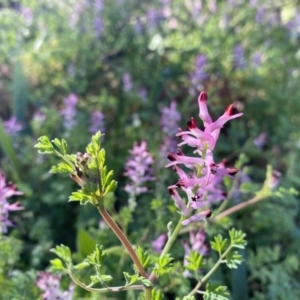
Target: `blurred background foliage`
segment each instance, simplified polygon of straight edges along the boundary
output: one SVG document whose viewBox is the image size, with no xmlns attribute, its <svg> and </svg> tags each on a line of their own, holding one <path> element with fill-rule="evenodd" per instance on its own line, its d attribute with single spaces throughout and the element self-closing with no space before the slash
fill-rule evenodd
<svg viewBox="0 0 300 300">
<path fill-rule="evenodd" d="M 69 195 L 76 187 L 72 181 L 47 173 L 53 160 L 39 156 L 33 148 L 39 136 L 67 138 L 71 152 L 83 151 L 93 131 L 91 115 L 96 110 L 104 115 L 101 129 L 105 131 L 104 146 L 107 152 L 107 165 L 115 171 L 115 177 L 119 184 L 117 192 L 108 202 L 118 221 L 127 231 L 133 244 L 146 243 L 151 248 L 150 241 L 166 231 L 166 224 L 177 217 L 165 187 L 175 182 L 171 169 L 160 169 L 167 162 L 161 147 L 166 136 L 161 129 L 161 110 L 174 100 L 182 117 L 178 125 L 183 128 L 191 116 L 198 118 L 197 96 L 204 89 L 209 95 L 209 108 L 213 116 L 219 116 L 228 104 L 234 102 L 237 110 L 244 112 L 244 116 L 226 125 L 220 137 L 215 153 L 218 162 L 225 158 L 232 166 L 242 157 L 241 170 L 250 178 L 248 190 L 238 189 L 230 199 L 233 204 L 248 200 L 263 182 L 268 163 L 281 173 L 281 186 L 273 196 L 231 216 L 230 220 L 213 225 L 215 229 L 207 229 L 208 240 L 213 233 L 222 232 L 231 224 L 247 233 L 248 247 L 244 254 L 247 264 L 233 272 L 220 272 L 219 279 L 229 286 L 234 300 L 300 299 L 299 285 L 300 275 L 298 266 L 300 258 L 299 198 L 297 194 L 300 184 L 300 91 L 299 87 L 300 65 L 300 2 L 279 0 L 153 0 L 149 1 L 129 0 L 28 0 L 16 1 L 2 0 L 0 8 L 0 114 L 4 127 L 0 123 L 1 171 L 25 193 L 18 199 L 26 210 L 11 215 L 16 226 L 0 239 L 0 288 L 8 292 L 0 299 L 18 299 L 26 285 L 28 294 L 24 299 L 37 299 L 39 294 L 34 284 L 36 271 L 46 269 L 52 256 L 48 249 L 60 243 L 70 246 L 78 261 L 90 253 L 96 243 L 104 244 L 111 254 L 106 268 L 115 276 L 114 283 L 118 284 L 121 278 L 115 270 L 130 270 L 128 258 L 117 246 L 118 242 L 109 232 L 92 206 L 80 207 L 67 201 Z M 134 142 L 146 139 L 149 149 L 155 159 L 156 181 L 150 184 L 150 191 L 137 199 L 137 208 L 133 213 L 126 209 L 127 195 L 125 191 L 124 165 Z M 194 283 L 187 279 L 181 282 L 174 278 L 165 278 L 167 299 L 175 299 L 175 295 L 181 296 Z M 78 288 L 73 299 L 94 299 Z M 135 294 L 106 295 L 114 299 L 135 299 Z M 183 257 L 183 246 L 179 241 L 174 251 L 175 258 Z M 78 100 L 73 107 L 68 99 L 73 96 Z M 16 122 L 9 126 L 6 122 L 14 117 Z M 71 119 L 66 117 L 68 107 L 71 111 Z M 16 129 L 16 124 L 21 124 L 21 129 Z"/>
</svg>

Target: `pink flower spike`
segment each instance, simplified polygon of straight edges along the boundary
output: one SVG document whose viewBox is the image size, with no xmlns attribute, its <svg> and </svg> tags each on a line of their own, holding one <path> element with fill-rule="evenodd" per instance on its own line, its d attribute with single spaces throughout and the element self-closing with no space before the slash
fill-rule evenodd
<svg viewBox="0 0 300 300">
<path fill-rule="evenodd" d="M 206 127 L 213 122 L 208 111 L 207 106 L 207 101 L 208 97 L 206 92 L 202 91 L 204 92 L 201 92 L 198 99 L 199 109 L 199 117 L 203 120 L 204 124 L 204 127 Z"/>
<path fill-rule="evenodd" d="M 210 217 L 212 213 L 213 212 L 209 209 L 207 210 L 205 210 L 198 213 L 183 221 L 182 224 L 183 225 L 185 226 L 193 222 L 198 222 L 205 219 Z"/>
</svg>

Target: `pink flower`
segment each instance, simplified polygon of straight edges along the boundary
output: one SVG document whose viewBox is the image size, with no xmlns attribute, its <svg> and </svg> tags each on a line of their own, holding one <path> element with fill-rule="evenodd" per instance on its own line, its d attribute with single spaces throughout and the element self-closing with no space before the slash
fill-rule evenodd
<svg viewBox="0 0 300 300">
<path fill-rule="evenodd" d="M 165 243 L 167 239 L 167 235 L 165 234 L 161 234 L 158 238 L 151 242 L 152 247 L 155 252 L 161 253 L 164 245 L 165 245 Z"/>
<path fill-rule="evenodd" d="M 166 167 L 172 166 L 178 175 L 179 179 L 176 185 L 169 187 L 169 192 L 181 214 L 188 217 L 182 224 L 187 225 L 192 222 L 196 222 L 208 218 L 212 212 L 209 208 L 210 204 L 222 200 L 226 198 L 220 185 L 224 176 L 233 177 L 239 170 L 232 167 L 226 167 L 224 161 L 218 164 L 214 162 L 213 152 L 221 130 L 225 123 L 234 118 L 240 117 L 243 113 L 234 114 L 234 109 L 233 105 L 228 106 L 224 113 L 215 121 L 213 121 L 208 111 L 207 104 L 207 94 L 203 91 L 198 98 L 199 110 L 199 116 L 202 120 L 204 125 L 204 130 L 199 129 L 194 118 L 188 122 L 186 131 L 179 130 L 178 136 L 183 140 L 178 145 L 179 147 L 186 145 L 195 149 L 194 153 L 200 156 L 187 156 L 180 150 L 175 153 L 169 153 L 167 158 L 171 161 Z M 183 201 L 178 191 L 175 190 L 179 188 L 187 195 L 187 204 Z M 187 173 L 181 166 L 187 168 Z M 196 210 L 195 214 L 192 213 Z"/>
<path fill-rule="evenodd" d="M 4 130 L 5 130 L 7 134 L 14 135 L 23 129 L 23 125 L 17 120 L 16 116 L 12 116 L 9 120 L 5 121 L 3 121 Z"/>
<path fill-rule="evenodd" d="M 129 202 L 132 203 L 134 209 L 135 203 L 134 205 L 136 196 L 140 195 L 140 194 L 148 192 L 148 187 L 144 185 L 148 181 L 153 181 L 156 179 L 153 175 L 152 165 L 153 163 L 153 159 L 152 155 L 148 152 L 147 148 L 147 144 L 144 139 L 139 146 L 137 142 L 135 142 L 132 150 L 130 151 L 131 155 L 125 166 L 126 172 L 123 174 L 130 179 L 130 183 L 125 186 L 125 190 L 129 195 Z"/>
<path fill-rule="evenodd" d="M 63 100 L 65 106 L 61 111 L 60 109 L 60 113 L 64 118 L 64 127 L 65 127 L 67 131 L 71 130 L 76 124 L 77 123 L 75 119 L 77 112 L 76 105 L 78 101 L 78 98 L 76 94 L 73 93 Z"/>
<path fill-rule="evenodd" d="M 61 300 L 72 300 L 73 296 L 74 289 L 74 285 L 71 283 L 69 287 L 68 291 L 61 291 L 60 288 L 60 284 L 61 276 L 56 276 L 50 273 L 46 272 L 39 272 L 37 281 L 36 282 L 37 287 L 43 291 L 45 292 L 41 295 L 41 296 L 43 300 L 52 300 L 56 299 Z"/>
<path fill-rule="evenodd" d="M 104 115 L 101 111 L 97 111 L 97 110 L 92 112 L 90 120 L 90 124 L 89 131 L 94 134 L 98 131 L 100 130 L 103 133 L 105 129 L 104 124 Z"/>
<path fill-rule="evenodd" d="M 7 198 L 9 198 L 15 195 L 20 195 L 23 193 L 21 192 L 16 190 L 16 187 L 11 183 L 6 183 L 5 177 L 4 174 L 0 174 L 0 233 L 7 233 L 7 227 L 12 226 L 13 226 L 13 224 L 9 219 L 9 212 L 12 211 L 16 211 L 25 209 L 21 205 L 20 207 L 18 202 L 11 204 L 7 201 Z"/>
<path fill-rule="evenodd" d="M 195 251 L 200 253 L 201 255 L 205 255 L 209 252 L 209 248 L 205 243 L 206 236 L 204 231 L 200 229 L 195 233 L 194 231 L 190 231 L 189 234 L 189 242 L 183 241 L 182 240 L 182 244 L 184 248 L 185 253 L 184 258 L 184 265 L 188 264 L 187 258 L 190 254 L 191 251 Z M 184 277 L 188 277 L 190 276 L 190 272 L 189 271 L 185 271 L 184 273 Z"/>
</svg>

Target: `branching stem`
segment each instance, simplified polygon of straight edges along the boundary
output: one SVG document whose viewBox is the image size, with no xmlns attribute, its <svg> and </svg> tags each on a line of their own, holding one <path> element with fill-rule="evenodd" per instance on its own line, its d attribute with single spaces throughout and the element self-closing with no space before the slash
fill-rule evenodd
<svg viewBox="0 0 300 300">
<path fill-rule="evenodd" d="M 232 249 L 232 245 L 230 245 L 225 252 L 221 255 L 216 263 L 210 271 L 199 281 L 195 287 L 188 295 L 188 296 L 192 296 L 196 294 L 203 283 L 208 280 L 208 279 L 217 269 L 222 262 L 223 264 L 223 261 L 226 256 L 230 251 Z"/>
</svg>

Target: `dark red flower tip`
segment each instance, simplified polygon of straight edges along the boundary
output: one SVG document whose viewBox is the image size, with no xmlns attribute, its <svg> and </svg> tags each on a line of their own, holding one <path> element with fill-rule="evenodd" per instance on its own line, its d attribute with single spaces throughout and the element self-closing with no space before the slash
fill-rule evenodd
<svg viewBox="0 0 300 300">
<path fill-rule="evenodd" d="M 7 182 L 5 187 L 8 188 L 12 189 L 12 190 L 16 191 L 17 189 L 16 185 L 15 185 L 11 182 Z"/>
<path fill-rule="evenodd" d="M 210 218 L 212 214 L 212 210 L 208 210 L 206 216 L 206 218 Z"/>
<path fill-rule="evenodd" d="M 217 169 L 220 167 L 216 164 L 213 163 L 209 165 L 211 173 L 214 174 L 218 173 L 217 172 Z"/>
<path fill-rule="evenodd" d="M 239 169 L 232 167 L 231 168 L 227 168 L 228 174 L 231 175 L 235 175 L 239 170 Z"/>
<path fill-rule="evenodd" d="M 224 158 L 221 162 L 221 165 L 226 166 L 227 162 L 226 158 L 225 160 Z"/>
<path fill-rule="evenodd" d="M 204 195 L 197 193 L 193 195 L 191 199 L 193 199 L 191 200 L 196 202 L 199 201 L 202 197 Z"/>
<path fill-rule="evenodd" d="M 232 116 L 232 115 L 236 114 L 236 109 L 234 105 L 235 104 L 232 104 L 228 106 L 225 111 L 228 116 Z"/>
<path fill-rule="evenodd" d="M 167 158 L 171 161 L 176 161 L 175 154 L 173 153 L 168 153 Z"/>
<path fill-rule="evenodd" d="M 201 102 L 206 102 L 208 99 L 207 93 L 203 91 L 200 93 L 200 94 L 199 98 Z"/>
<path fill-rule="evenodd" d="M 196 128 L 197 126 L 195 119 L 192 117 L 191 116 L 191 120 L 187 122 L 188 129 L 190 130 Z"/>
<path fill-rule="evenodd" d="M 221 194 L 222 196 L 227 197 L 227 193 L 224 191 L 222 191 Z"/>
<path fill-rule="evenodd" d="M 176 195 L 175 194 L 174 189 L 173 188 L 169 188 L 168 191 L 170 196 Z"/>
</svg>

